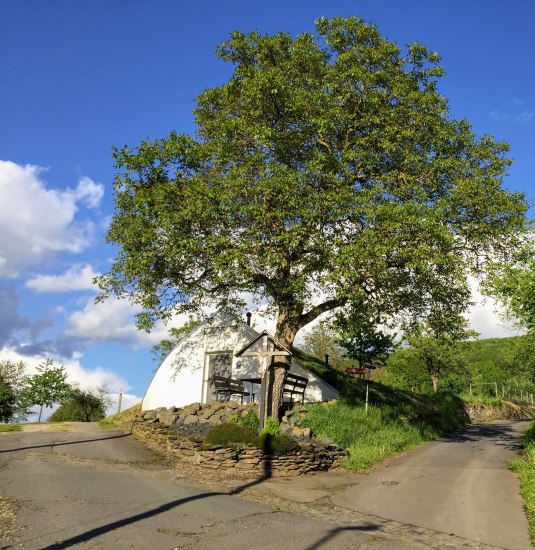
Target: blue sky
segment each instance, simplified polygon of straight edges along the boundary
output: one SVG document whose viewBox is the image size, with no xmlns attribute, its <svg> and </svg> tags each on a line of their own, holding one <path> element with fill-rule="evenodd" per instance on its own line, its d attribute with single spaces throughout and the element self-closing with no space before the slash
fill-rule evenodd
<svg viewBox="0 0 535 550">
<path fill-rule="evenodd" d="M 85 385 L 108 384 L 113 391 L 124 390 L 134 398 L 142 396 L 155 367 L 148 349 L 164 335 L 165 327 L 157 327 L 153 335 L 136 332 L 132 319 L 133 310 L 128 304 L 114 301 L 95 307 L 91 277 L 106 270 L 116 251 L 103 240 L 113 208 L 112 186 L 114 175 L 111 146 L 136 145 L 143 139 L 164 137 L 172 130 L 192 132 L 194 98 L 205 88 L 224 83 L 232 68 L 215 58 L 214 49 L 233 30 L 298 33 L 313 30 L 313 21 L 321 16 L 358 15 L 377 24 L 382 35 L 401 44 L 417 40 L 442 55 L 446 74 L 438 87 L 450 102 L 452 117 L 469 119 L 478 134 L 488 133 L 509 143 L 515 161 L 504 185 L 534 198 L 533 177 L 535 170 L 535 42 L 533 38 L 535 6 L 532 2 L 487 0 L 429 2 L 424 0 L 312 1 L 273 0 L 265 3 L 240 1 L 102 0 L 3 0 L 0 6 L 0 280 L 0 358 L 22 358 L 32 367 L 47 356 L 66 366 L 71 377 Z M 488 306 L 475 308 L 471 318 L 484 337 L 507 333 Z"/>
</svg>

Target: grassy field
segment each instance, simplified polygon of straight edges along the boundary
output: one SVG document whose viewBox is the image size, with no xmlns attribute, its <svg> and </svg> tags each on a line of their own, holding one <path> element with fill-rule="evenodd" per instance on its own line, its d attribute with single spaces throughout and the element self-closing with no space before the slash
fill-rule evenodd
<svg viewBox="0 0 535 550">
<path fill-rule="evenodd" d="M 510 463 L 510 468 L 518 474 L 520 481 L 522 495 L 527 513 L 529 525 L 529 529 L 532 542 L 535 546 L 535 423 L 532 423 L 526 433 L 524 445 L 525 445 L 523 458 L 515 460 Z"/>
</svg>

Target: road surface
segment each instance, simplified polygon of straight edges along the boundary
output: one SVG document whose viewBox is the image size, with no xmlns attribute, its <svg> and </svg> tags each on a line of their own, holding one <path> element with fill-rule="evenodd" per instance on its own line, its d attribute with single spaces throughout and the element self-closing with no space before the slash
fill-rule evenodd
<svg viewBox="0 0 535 550">
<path fill-rule="evenodd" d="M 16 515 L 16 537 L 11 540 L 0 540 L 0 548 L 46 549 L 67 548 L 132 549 L 256 549 L 291 548 L 295 550 L 333 549 L 400 550 L 411 548 L 499 548 L 522 550 L 530 548 L 516 477 L 506 469 L 506 461 L 518 453 L 524 424 L 516 422 L 470 427 L 453 437 L 427 445 L 370 474 L 329 474 L 285 480 L 227 480 L 203 490 L 193 486 L 196 482 L 127 435 L 100 430 L 94 425 L 77 426 L 77 431 L 58 433 L 0 433 L 0 496 L 8 499 Z"/>
</svg>

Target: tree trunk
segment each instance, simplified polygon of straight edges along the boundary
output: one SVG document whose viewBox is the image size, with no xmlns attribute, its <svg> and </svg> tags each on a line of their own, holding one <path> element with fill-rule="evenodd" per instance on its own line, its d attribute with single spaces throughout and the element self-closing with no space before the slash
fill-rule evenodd
<svg viewBox="0 0 535 550">
<path fill-rule="evenodd" d="M 432 376 L 432 381 L 433 389 L 435 393 L 438 392 L 439 380 L 439 376 L 437 373 L 433 373 Z"/>
<path fill-rule="evenodd" d="M 268 416 L 278 418 L 280 409 L 282 404 L 282 395 L 285 376 L 290 367 L 291 358 L 287 356 L 275 356 L 270 367 L 270 380 L 268 394 L 270 404 L 268 412 Z M 275 341 L 290 350 L 296 335 L 300 327 L 299 322 L 303 308 L 298 306 L 280 305 L 275 336 Z"/>
<path fill-rule="evenodd" d="M 43 404 L 42 406 L 41 404 L 38 418 L 38 422 L 41 422 L 42 411 L 43 409 Z"/>
</svg>

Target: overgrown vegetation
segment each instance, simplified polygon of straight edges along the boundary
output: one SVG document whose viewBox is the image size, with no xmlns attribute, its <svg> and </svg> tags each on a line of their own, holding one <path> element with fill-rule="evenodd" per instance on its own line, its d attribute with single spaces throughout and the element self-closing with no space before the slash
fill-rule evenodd
<svg viewBox="0 0 535 550">
<path fill-rule="evenodd" d="M 312 404 L 307 406 L 308 413 L 304 422 L 318 438 L 329 437 L 337 444 L 349 450 L 350 455 L 344 467 L 354 470 L 364 470 L 386 457 L 411 448 L 424 442 L 437 438 L 463 426 L 467 421 L 462 402 L 457 396 L 448 392 L 441 392 L 431 395 L 420 395 L 388 387 L 374 382 L 369 385 L 369 408 L 365 411 L 365 383 L 358 381 L 348 383 L 342 398 L 333 404 Z"/>
<path fill-rule="evenodd" d="M 521 488 L 521 493 L 524 500 L 524 504 L 527 512 L 530 536 L 533 544 L 535 544 L 535 423 L 532 423 L 528 429 L 525 436 L 524 449 L 523 458 L 512 461 L 510 464 L 511 469 L 516 472 L 519 476 Z"/>
<path fill-rule="evenodd" d="M 275 435 L 265 432 L 259 433 L 257 429 L 251 426 L 245 426 L 234 423 L 225 423 L 215 427 L 208 433 L 204 439 L 204 446 L 209 447 L 215 445 L 222 445 L 238 449 L 248 445 L 258 447 L 268 454 L 280 455 L 290 453 L 298 447 L 297 442 L 291 438 L 280 434 Z"/>
</svg>

